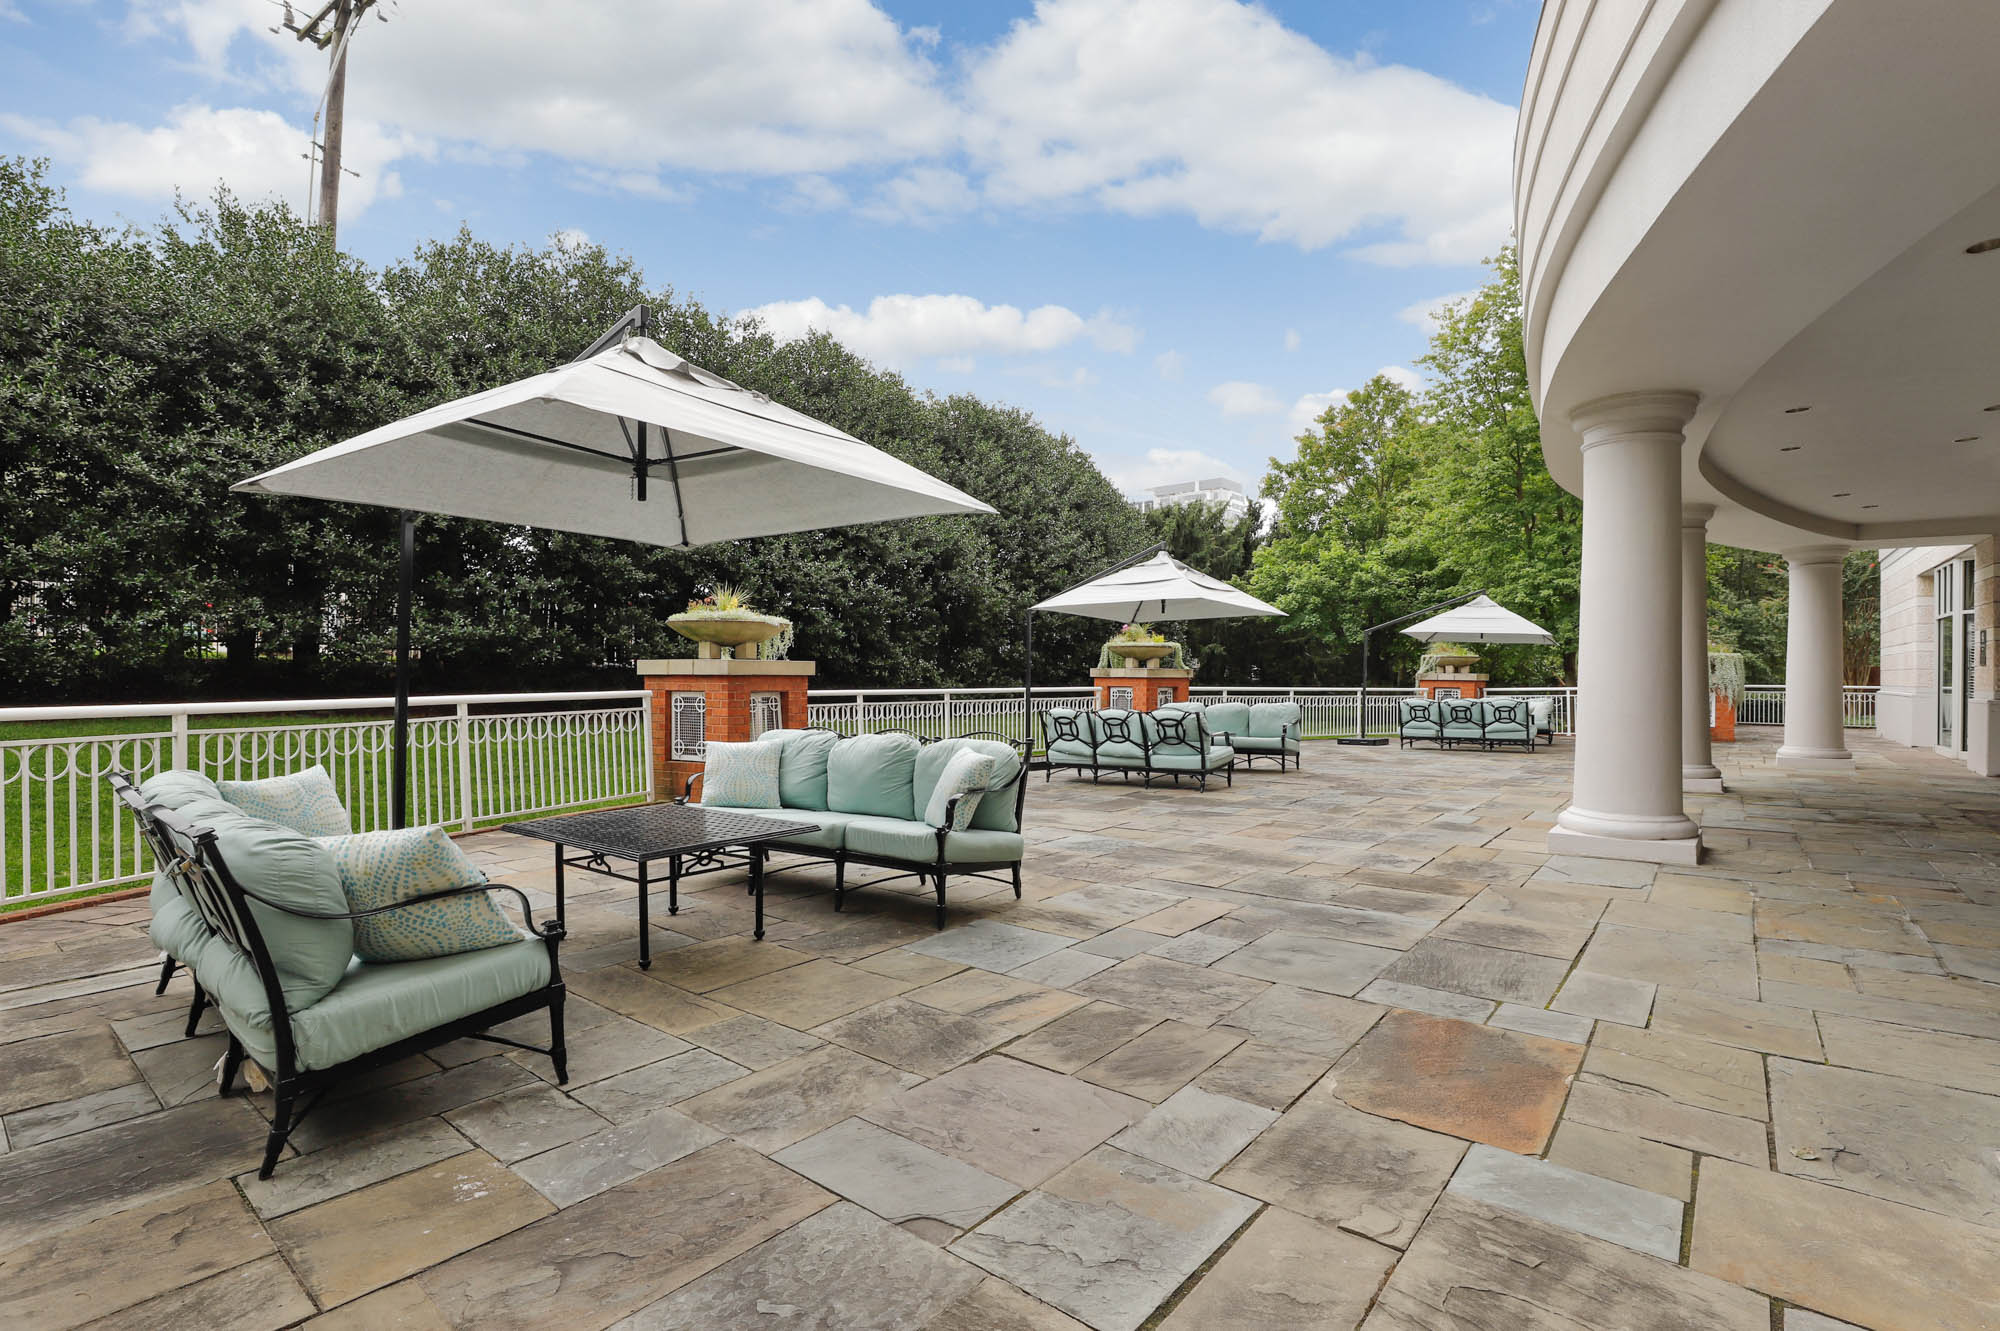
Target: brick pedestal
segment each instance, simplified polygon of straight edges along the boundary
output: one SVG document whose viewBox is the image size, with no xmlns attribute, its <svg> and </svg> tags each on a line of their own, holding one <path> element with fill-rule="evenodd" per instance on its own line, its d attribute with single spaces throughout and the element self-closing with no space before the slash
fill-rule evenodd
<svg viewBox="0 0 2000 1331">
<path fill-rule="evenodd" d="M 812 661 L 708 659 L 674 659 L 639 661 L 636 667 L 651 695 L 653 714 L 651 744 L 656 799 L 667 800 L 680 796 L 690 775 L 702 769 L 701 748 L 707 741 L 744 742 L 769 729 L 804 727 L 807 722 L 807 690 L 816 665 Z"/>
<path fill-rule="evenodd" d="M 1736 742 L 1736 713 L 1733 703 L 1726 694 L 1714 693 L 1712 699 L 1710 734 L 1714 742 Z"/>
<path fill-rule="evenodd" d="M 1432 699 L 1440 697 L 1470 699 L 1484 696 L 1490 675 L 1441 671 L 1418 680 L 1417 687 L 1424 697 Z"/>
<path fill-rule="evenodd" d="M 1097 708 L 1125 707 L 1135 711 L 1150 711 L 1166 703 L 1187 701 L 1193 672 L 1185 669 L 1149 668 L 1095 668 L 1090 671 L 1096 693 Z M 1113 690 L 1131 690 L 1129 703 L 1121 694 L 1117 701 L 1113 701 Z"/>
</svg>

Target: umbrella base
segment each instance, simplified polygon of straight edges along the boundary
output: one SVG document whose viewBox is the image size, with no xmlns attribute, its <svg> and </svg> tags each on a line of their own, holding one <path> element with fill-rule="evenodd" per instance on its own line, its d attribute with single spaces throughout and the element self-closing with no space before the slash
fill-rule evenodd
<svg viewBox="0 0 2000 1331">
<path fill-rule="evenodd" d="M 1390 739 L 1386 737 L 1343 737 L 1336 740 L 1338 745 L 1353 746 L 1384 747 L 1390 743 Z"/>
</svg>

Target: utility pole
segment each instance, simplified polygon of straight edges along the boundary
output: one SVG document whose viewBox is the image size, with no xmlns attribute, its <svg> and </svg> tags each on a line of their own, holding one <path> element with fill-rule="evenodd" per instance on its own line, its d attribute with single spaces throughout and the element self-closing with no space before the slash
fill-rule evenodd
<svg viewBox="0 0 2000 1331">
<path fill-rule="evenodd" d="M 331 52 L 331 70 L 322 101 L 323 131 L 317 115 L 315 123 L 317 134 L 313 147 L 319 154 L 318 206 L 308 217 L 326 228 L 330 241 L 336 235 L 341 164 L 347 50 L 356 22 L 375 6 L 376 0 L 328 0 L 301 24 L 286 2 L 283 26 L 301 40 Z"/>
</svg>

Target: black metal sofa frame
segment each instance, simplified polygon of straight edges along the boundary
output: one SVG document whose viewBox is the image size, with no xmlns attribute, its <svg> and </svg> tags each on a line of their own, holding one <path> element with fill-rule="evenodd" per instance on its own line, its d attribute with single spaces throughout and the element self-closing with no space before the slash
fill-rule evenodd
<svg viewBox="0 0 2000 1331">
<path fill-rule="evenodd" d="M 1399 747 L 1412 747 L 1426 740 L 1446 749 L 1472 744 L 1488 750 L 1504 747 L 1519 746 L 1532 753 L 1536 746 L 1538 730 L 1529 699 L 1488 697 L 1465 700 L 1449 698 L 1423 699 L 1410 701 L 1411 712 L 1399 719 Z M 1409 735 L 1407 727 L 1427 709 L 1436 709 L 1437 734 Z M 1478 737 L 1442 734 L 1444 727 L 1456 724 L 1475 724 L 1481 729 Z M 1522 727 L 1524 734 L 1491 735 L 1495 721 L 1504 721 L 1509 728 Z"/>
<path fill-rule="evenodd" d="M 361 911 L 330 913 L 306 911 L 264 898 L 238 882 L 219 852 L 215 831 L 186 820 L 163 806 L 147 804 L 127 776 L 115 773 L 109 779 L 117 796 L 131 809 L 159 867 L 215 933 L 250 958 L 263 985 L 271 1013 L 278 1067 L 270 1070 L 275 1102 L 259 1179 L 270 1179 L 289 1135 L 322 1100 L 327 1091 L 358 1074 L 454 1040 L 472 1038 L 550 1056 L 558 1085 L 568 1082 L 563 1013 L 566 992 L 556 956 L 566 929 L 555 919 L 536 926 L 526 894 L 507 884 L 480 883 L 419 895 L 394 904 Z M 326 1069 L 301 1069 L 297 1064 L 289 1012 L 277 970 L 249 902 L 305 919 L 359 919 L 414 905 L 484 891 L 505 891 L 518 898 L 527 928 L 547 945 L 550 979 L 544 987 Z M 488 1028 L 546 1008 L 550 1014 L 551 1044 L 545 1049 L 489 1033 Z M 228 1095 L 247 1054 L 232 1032 L 218 1081 L 219 1094 Z M 199 992 L 201 978 L 189 968 Z"/>
<path fill-rule="evenodd" d="M 945 925 L 948 877 L 978 878 L 1010 885 L 1016 900 L 1022 896 L 1021 861 L 975 862 L 947 862 L 945 855 L 949 828 L 962 795 L 947 803 L 944 828 L 935 829 L 937 852 L 935 861 L 916 861 L 844 850 L 831 850 L 782 842 L 770 843 L 768 850 L 802 857 L 796 862 L 766 867 L 766 876 L 806 866 L 811 861 L 830 861 L 835 868 L 834 910 L 843 911 L 846 892 L 912 877 L 926 883 L 936 894 L 935 927 L 941 930 Z M 1015 828 L 1022 826 L 1030 745 L 996 731 L 980 730 L 952 738 L 988 739 L 1006 743 L 1016 750 L 1020 763 L 1012 781 L 965 794 L 991 795 L 1013 789 Z M 851 886 L 845 882 L 849 863 L 898 870 Z M 678 803 L 689 804 L 704 772 L 696 772 L 688 778 Z M 868 732 L 907 734 L 922 744 L 936 743 L 939 737 L 926 738 L 900 727 Z M 814 726 L 804 728 L 841 734 L 830 727 Z"/>
<path fill-rule="evenodd" d="M 1210 771 L 1154 767 L 1152 760 L 1153 746 L 1139 717 L 1148 714 L 1165 735 L 1165 743 L 1189 744 L 1184 732 L 1190 719 L 1197 729 L 1197 746 L 1205 755 L 1211 737 L 1204 718 L 1197 712 L 1157 712 L 1116 716 L 1094 713 L 1096 724 L 1106 728 L 1106 743 L 1133 743 L 1141 750 L 1141 766 L 1097 759 L 1103 745 L 1084 733 L 1077 714 L 1042 713 L 1045 757 L 1042 766 L 1046 785 L 1057 767 L 1073 769 L 1079 777 L 1088 770 L 1094 785 L 1104 773 L 1118 772 L 1127 780 L 1134 772 L 1142 775 L 1142 785 L 1150 786 L 1153 777 L 1171 777 L 1177 787 L 1182 776 L 1196 779 L 1198 790 L 1205 792 Z M 1054 743 L 1071 740 L 1089 745 L 1092 754 L 1088 763 L 1075 758 L 1052 756 Z M 1226 786 L 1232 787 L 1236 759 L 1244 756 L 1233 751 L 1230 764 L 1213 770 L 1224 775 Z M 1056 734 L 1048 733 L 1053 724 Z"/>
</svg>

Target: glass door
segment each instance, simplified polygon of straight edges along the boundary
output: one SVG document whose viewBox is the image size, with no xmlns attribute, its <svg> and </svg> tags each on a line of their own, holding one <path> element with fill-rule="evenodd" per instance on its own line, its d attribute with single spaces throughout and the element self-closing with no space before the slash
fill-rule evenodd
<svg viewBox="0 0 2000 1331">
<path fill-rule="evenodd" d="M 1933 574 L 1937 633 L 1937 747 L 1953 751 L 1963 751 L 1967 745 L 1966 723 L 1970 697 L 1973 636 L 1974 561 L 1968 560 L 1940 566 Z"/>
</svg>

